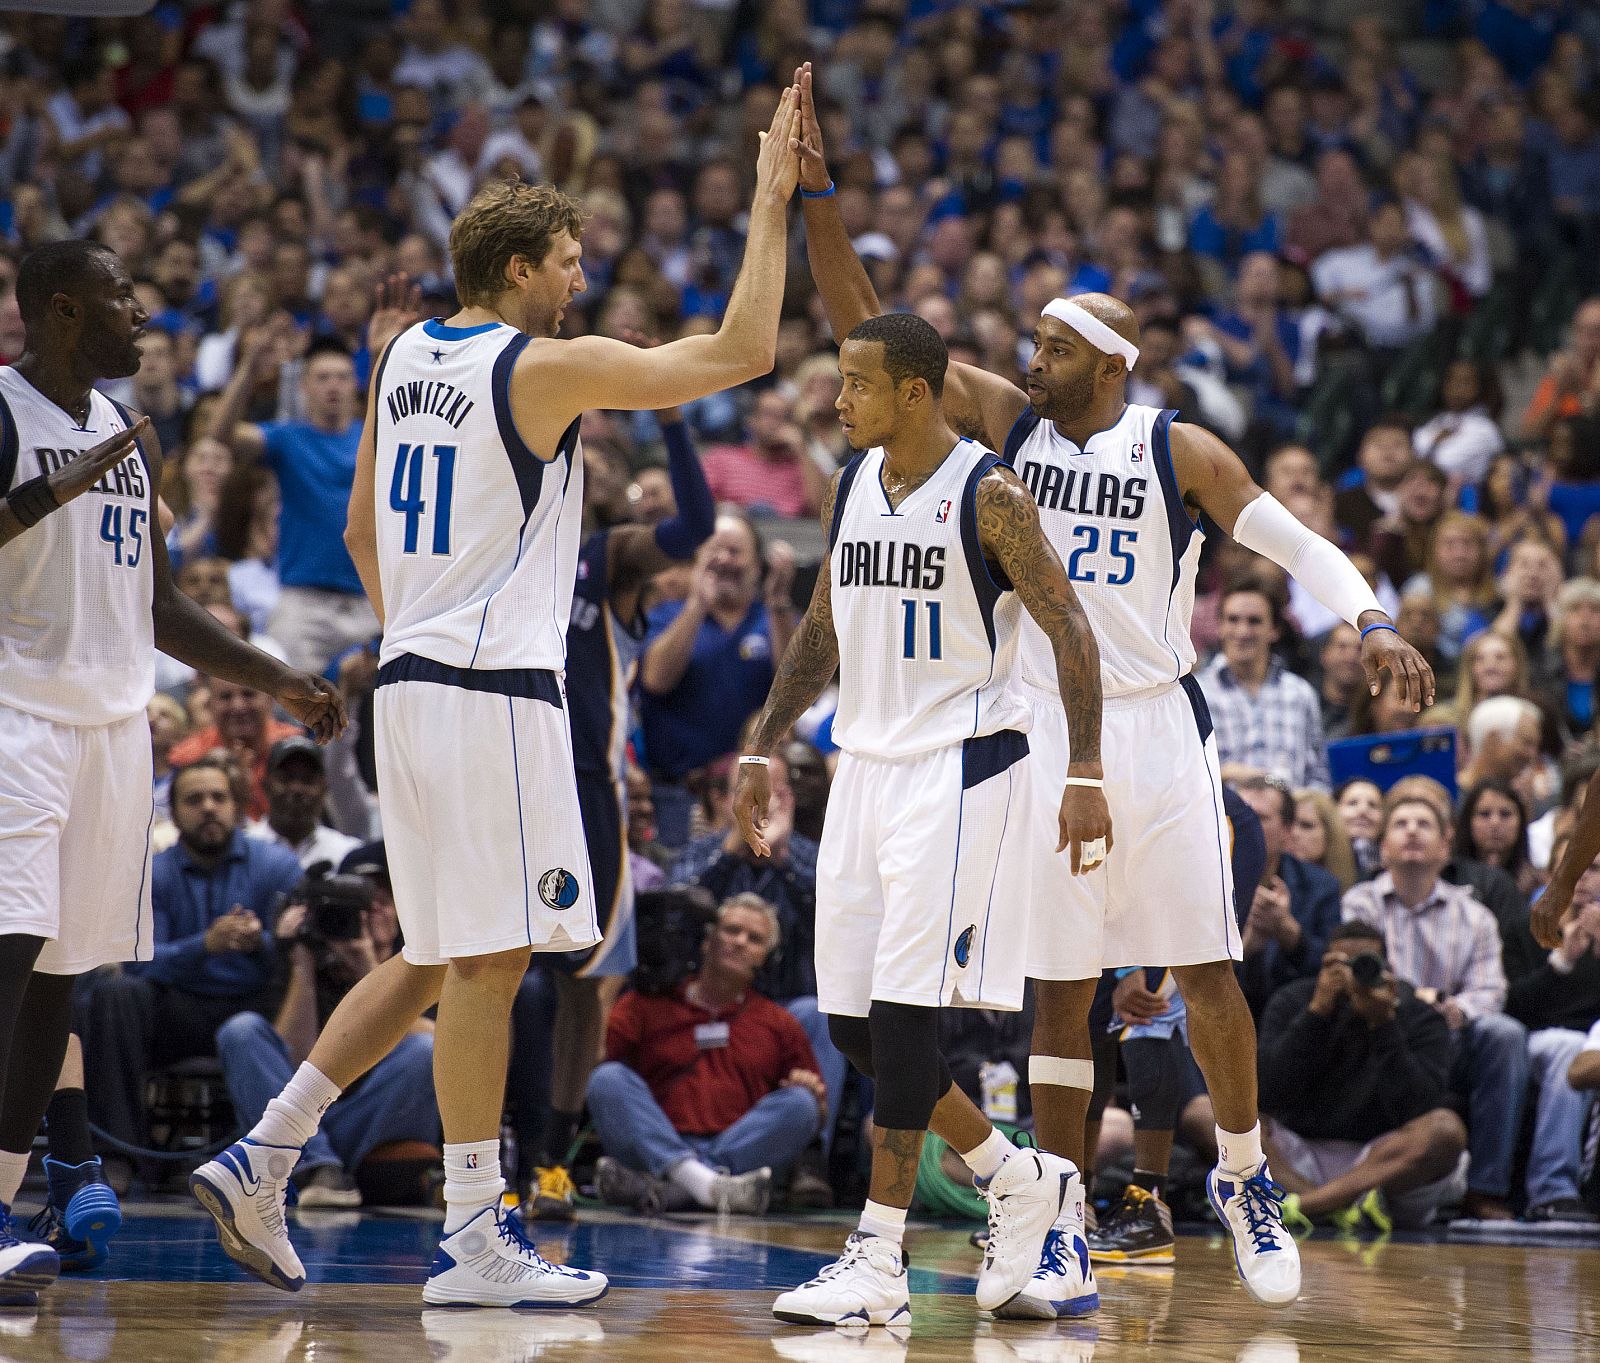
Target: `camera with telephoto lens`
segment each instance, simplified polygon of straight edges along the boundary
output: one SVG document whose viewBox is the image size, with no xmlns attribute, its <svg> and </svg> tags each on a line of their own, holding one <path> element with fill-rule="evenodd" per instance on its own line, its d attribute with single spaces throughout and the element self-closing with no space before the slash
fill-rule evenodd
<svg viewBox="0 0 1600 1363">
<path fill-rule="evenodd" d="M 1386 971 L 1386 964 L 1382 956 L 1372 951 L 1361 951 L 1349 959 L 1349 967 L 1353 978 L 1361 988 L 1369 990 L 1375 988 L 1381 983 Z"/>
<path fill-rule="evenodd" d="M 350 941 L 360 937 L 364 929 L 364 914 L 372 905 L 371 890 L 365 878 L 357 875 L 330 874 L 331 863 L 316 863 L 290 895 L 287 904 L 302 904 L 306 909 L 300 937 L 309 942 L 329 942 Z"/>
</svg>

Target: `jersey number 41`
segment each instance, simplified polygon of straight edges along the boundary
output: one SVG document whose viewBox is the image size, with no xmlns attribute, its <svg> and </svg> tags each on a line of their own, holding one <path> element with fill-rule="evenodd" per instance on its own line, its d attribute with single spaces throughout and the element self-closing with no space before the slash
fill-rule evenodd
<svg viewBox="0 0 1600 1363">
<path fill-rule="evenodd" d="M 451 512 L 457 446 L 441 444 L 428 445 L 402 443 L 398 447 L 390 493 L 390 507 L 405 517 L 404 550 L 406 554 L 417 554 L 423 518 L 429 511 L 429 502 L 423 495 L 424 466 L 430 453 L 435 461 L 434 495 L 432 501 L 432 520 L 431 550 L 434 556 L 450 556 Z"/>
</svg>

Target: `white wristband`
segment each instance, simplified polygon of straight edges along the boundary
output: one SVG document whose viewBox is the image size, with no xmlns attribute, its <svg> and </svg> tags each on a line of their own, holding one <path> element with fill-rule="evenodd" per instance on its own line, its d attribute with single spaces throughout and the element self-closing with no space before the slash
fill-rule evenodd
<svg viewBox="0 0 1600 1363">
<path fill-rule="evenodd" d="M 1068 787 L 1080 787 L 1096 789 L 1103 788 L 1103 778 L 1086 778 L 1069 776 L 1064 779 L 1064 785 Z"/>
<path fill-rule="evenodd" d="M 770 766 L 770 760 L 767 756 L 751 755 L 741 755 L 738 759 L 737 765 L 753 765 L 765 767 Z"/>
</svg>

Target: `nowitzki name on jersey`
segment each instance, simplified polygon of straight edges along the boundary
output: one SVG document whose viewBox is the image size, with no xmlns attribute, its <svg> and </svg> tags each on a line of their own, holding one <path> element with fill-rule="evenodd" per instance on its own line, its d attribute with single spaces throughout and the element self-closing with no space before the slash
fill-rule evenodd
<svg viewBox="0 0 1600 1363">
<path fill-rule="evenodd" d="M 474 400 L 451 384 L 435 380 L 409 380 L 392 387 L 384 396 L 391 419 L 396 423 L 408 416 L 431 415 L 440 417 L 447 423 L 458 430 L 475 405 Z"/>
</svg>

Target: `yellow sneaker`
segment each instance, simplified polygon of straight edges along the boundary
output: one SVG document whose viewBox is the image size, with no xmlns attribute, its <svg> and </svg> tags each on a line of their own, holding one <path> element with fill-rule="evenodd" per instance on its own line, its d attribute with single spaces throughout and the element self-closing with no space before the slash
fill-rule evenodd
<svg viewBox="0 0 1600 1363">
<path fill-rule="evenodd" d="M 524 1218 L 541 1221 L 570 1221 L 575 1219 L 575 1187 L 567 1169 L 558 1165 L 535 1168 L 533 1181 L 522 1208 Z"/>
</svg>

